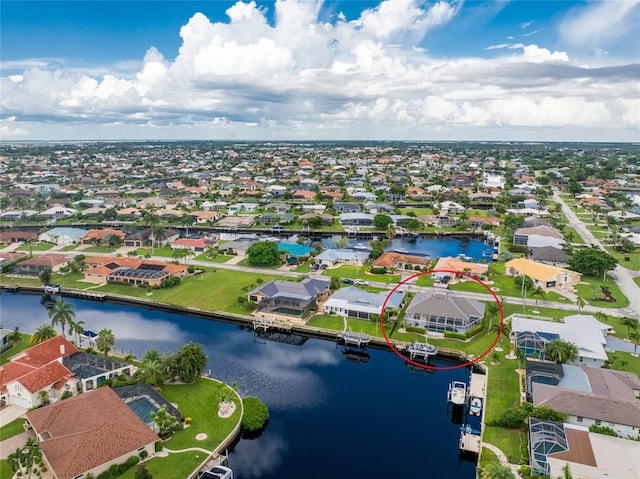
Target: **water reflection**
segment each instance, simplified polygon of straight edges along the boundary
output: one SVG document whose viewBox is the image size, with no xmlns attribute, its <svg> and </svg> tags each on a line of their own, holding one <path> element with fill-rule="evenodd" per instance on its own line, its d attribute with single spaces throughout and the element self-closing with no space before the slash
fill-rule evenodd
<svg viewBox="0 0 640 479">
<path fill-rule="evenodd" d="M 233 451 L 233 467 L 238 470 L 242 470 L 242 477 L 246 479 L 253 478 L 258 478 L 274 471 L 282 462 L 288 447 L 287 443 L 283 437 L 267 430 L 259 436 L 259 440 L 246 440 L 242 442 L 243 447 Z"/>
</svg>

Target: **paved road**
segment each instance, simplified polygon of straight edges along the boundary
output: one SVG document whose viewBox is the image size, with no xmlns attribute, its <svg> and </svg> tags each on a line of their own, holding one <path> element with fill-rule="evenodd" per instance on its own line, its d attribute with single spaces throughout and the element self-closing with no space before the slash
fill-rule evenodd
<svg viewBox="0 0 640 479">
<path fill-rule="evenodd" d="M 624 295 L 628 298 L 630 303 L 628 307 L 619 309 L 623 314 L 640 320 L 640 289 L 633 280 L 634 274 L 629 270 L 618 264 L 611 274 L 610 274 Z M 586 244 L 595 246 L 605 251 L 606 250 L 599 240 L 588 230 L 586 226 L 569 207 L 556 191 L 554 193 L 553 200 L 560 204 L 563 212 L 569 221 L 569 225 L 576 230 Z"/>
</svg>

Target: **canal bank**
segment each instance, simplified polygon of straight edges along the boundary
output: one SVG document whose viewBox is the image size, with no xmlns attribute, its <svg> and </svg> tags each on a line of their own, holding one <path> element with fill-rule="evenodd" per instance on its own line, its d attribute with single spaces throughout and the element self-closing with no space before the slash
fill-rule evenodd
<svg viewBox="0 0 640 479">
<path fill-rule="evenodd" d="M 214 321 L 220 321 L 238 325 L 242 327 L 257 330 L 260 321 L 254 316 L 222 311 L 211 311 L 197 308 L 174 305 L 145 298 L 141 298 L 109 293 L 100 293 L 70 288 L 64 288 L 57 294 L 66 297 L 87 300 L 97 302 L 109 302 L 114 304 L 139 306 L 169 313 L 189 316 Z M 299 334 L 314 338 L 340 343 L 342 338 L 340 331 L 310 326 L 305 324 L 283 323 L 269 324 L 269 329 L 287 334 Z M 448 362 L 465 363 L 474 360 L 461 351 L 445 348 L 438 348 L 437 358 Z M 43 295 L 42 287 L 12 284 L 10 285 L 0 285 L 0 291 L 37 295 Z M 368 347 L 386 350 L 392 350 L 384 338 L 369 335 Z M 394 348 L 399 351 L 406 350 L 411 343 L 394 340 L 389 340 Z M 473 368 L 479 368 L 481 372 L 486 372 L 486 368 L 479 364 L 475 364 Z"/>
</svg>

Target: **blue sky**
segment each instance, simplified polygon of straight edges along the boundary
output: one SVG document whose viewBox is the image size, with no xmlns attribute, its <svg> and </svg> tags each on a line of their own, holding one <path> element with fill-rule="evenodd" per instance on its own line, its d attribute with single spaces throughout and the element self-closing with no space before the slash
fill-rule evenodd
<svg viewBox="0 0 640 479">
<path fill-rule="evenodd" d="M 638 141 L 640 124 L 640 2 L 632 0 L 581 2 L 547 1 L 431 1 L 421 0 L 341 1 L 289 0 L 245 2 L 217 1 L 198 2 L 184 1 L 4 1 L 0 2 L 1 139 L 107 139 L 111 138 L 384 139 Z"/>
</svg>

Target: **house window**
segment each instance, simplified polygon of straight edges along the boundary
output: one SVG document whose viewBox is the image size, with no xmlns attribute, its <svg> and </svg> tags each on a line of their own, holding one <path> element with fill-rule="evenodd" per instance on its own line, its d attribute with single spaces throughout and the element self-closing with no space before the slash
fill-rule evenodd
<svg viewBox="0 0 640 479">
<path fill-rule="evenodd" d="M 75 476 L 74 479 L 80 479 L 84 477 L 83 474 L 82 474 Z"/>
<path fill-rule="evenodd" d="M 583 417 L 578 416 L 577 418 L 577 422 L 583 422 Z"/>
</svg>

